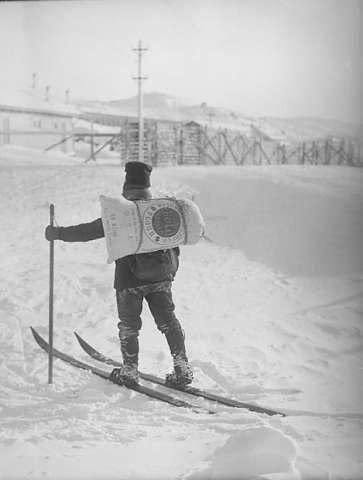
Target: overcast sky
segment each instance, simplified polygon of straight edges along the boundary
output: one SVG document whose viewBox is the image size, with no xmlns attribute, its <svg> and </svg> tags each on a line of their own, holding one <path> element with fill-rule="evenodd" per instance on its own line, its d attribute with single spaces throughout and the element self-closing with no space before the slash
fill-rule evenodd
<svg viewBox="0 0 363 480">
<path fill-rule="evenodd" d="M 130 0 L 70 1 L 10 2 L 0 3 L 0 87 L 30 87 L 32 72 L 37 72 L 40 86 L 51 85 L 53 91 L 63 95 L 64 89 L 71 88 L 73 98 L 110 99 L 125 98 L 136 94 L 136 85 L 132 78 L 137 69 L 136 56 L 132 50 L 140 38 L 149 49 L 144 60 L 145 74 L 149 77 L 144 87 L 146 92 L 156 91 L 193 99 L 198 103 L 206 102 L 210 105 L 235 109 L 247 115 L 286 116 L 314 116 L 359 121 L 361 102 L 360 92 L 362 57 L 362 0 Z"/>
</svg>

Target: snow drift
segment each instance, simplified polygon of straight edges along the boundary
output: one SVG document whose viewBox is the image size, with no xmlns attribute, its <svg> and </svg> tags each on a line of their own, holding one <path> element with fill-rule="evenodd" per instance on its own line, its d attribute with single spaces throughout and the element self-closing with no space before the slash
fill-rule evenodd
<svg viewBox="0 0 363 480">
<path fill-rule="evenodd" d="M 104 192 L 113 197 L 120 196 L 123 173 L 118 166 L 102 164 L 78 165 L 75 159 L 7 148 L 0 150 L 1 237 L 2 267 L 0 274 L 1 350 L 0 389 L 0 479 L 30 478 L 173 479 L 239 478 L 290 479 L 361 478 L 363 460 L 361 447 L 363 422 L 361 370 L 362 348 L 362 171 L 345 167 L 210 167 L 155 169 L 152 181 L 155 194 L 195 198 L 206 219 L 207 232 L 214 241 L 182 249 L 181 264 L 174 286 L 174 297 L 195 372 L 196 386 L 291 413 L 286 418 L 270 417 L 219 406 L 217 415 L 203 415 L 161 404 L 56 361 L 53 386 L 47 386 L 47 357 L 32 340 L 30 324 L 46 336 L 48 317 L 48 245 L 43 236 L 49 217 L 49 203 L 55 203 L 57 223 L 63 226 L 91 220 L 99 216 L 98 194 Z M 112 285 L 113 269 L 104 262 L 105 240 L 82 244 L 55 243 L 55 346 L 85 360 L 73 335 L 75 329 L 98 348 L 114 358 L 120 355 L 117 334 L 117 313 Z M 150 314 L 145 307 L 141 337 L 140 369 L 163 376 L 172 366 L 165 340 L 156 329 Z"/>
</svg>

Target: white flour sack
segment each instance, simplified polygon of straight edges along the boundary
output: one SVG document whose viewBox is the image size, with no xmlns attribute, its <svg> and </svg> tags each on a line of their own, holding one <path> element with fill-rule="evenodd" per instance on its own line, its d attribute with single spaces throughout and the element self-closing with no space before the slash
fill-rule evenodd
<svg viewBox="0 0 363 480">
<path fill-rule="evenodd" d="M 122 197 L 116 199 L 101 195 L 100 197 L 102 221 L 105 234 L 108 256 L 108 264 L 115 260 L 131 254 L 142 253 L 171 248 L 183 244 L 196 244 L 204 234 L 205 226 L 203 218 L 197 205 L 193 201 L 170 198 L 164 198 L 135 201 L 129 201 Z"/>
</svg>

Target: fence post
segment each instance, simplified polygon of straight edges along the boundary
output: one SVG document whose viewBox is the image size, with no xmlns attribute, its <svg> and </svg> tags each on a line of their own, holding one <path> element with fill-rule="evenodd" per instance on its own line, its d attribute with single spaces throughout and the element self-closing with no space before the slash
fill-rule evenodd
<svg viewBox="0 0 363 480">
<path fill-rule="evenodd" d="M 199 164 L 204 164 L 205 162 L 205 149 L 204 151 L 205 135 L 207 135 L 208 134 L 207 129 L 209 127 L 200 125 L 198 128 L 197 144 L 198 156 L 198 160 Z M 203 136 L 202 134 L 202 129 L 204 134 Z"/>
<path fill-rule="evenodd" d="M 256 165 L 257 164 L 256 159 L 256 140 L 254 137 L 253 142 L 252 155 L 252 159 L 253 165 Z"/>
<path fill-rule="evenodd" d="M 179 163 L 179 142 L 180 130 L 180 126 L 178 123 L 174 128 L 174 165 L 178 165 Z M 155 128 L 157 132 L 157 125 L 155 121 Z"/>
<path fill-rule="evenodd" d="M 75 154 L 76 150 L 75 145 L 75 132 L 74 121 L 72 118 L 71 125 L 71 131 L 72 135 L 71 140 L 71 144 L 72 154 Z"/>
<path fill-rule="evenodd" d="M 284 145 L 286 144 L 282 145 L 282 163 L 285 165 L 287 163 L 286 152 L 286 145 Z"/>
<path fill-rule="evenodd" d="M 276 164 L 279 165 L 280 165 L 280 146 L 281 145 L 277 144 L 274 151 L 273 150 L 272 158 L 275 158 Z"/>
<path fill-rule="evenodd" d="M 262 138 L 261 136 L 258 143 L 259 149 L 259 165 L 262 165 Z"/>
<path fill-rule="evenodd" d="M 61 151 L 64 153 L 68 152 L 67 151 L 67 147 L 65 139 L 66 137 L 66 123 L 64 122 L 62 122 L 61 127 L 61 137 L 62 141 L 61 146 Z"/>
<path fill-rule="evenodd" d="M 340 144 L 339 150 L 338 153 L 339 157 L 338 161 L 338 165 L 340 165 L 344 162 L 345 152 L 345 142 L 344 138 L 342 138 Z"/>
<path fill-rule="evenodd" d="M 199 164 L 202 164 L 202 135 L 201 131 L 202 127 L 201 124 L 198 128 L 197 143 L 198 156 L 198 160 Z"/>
<path fill-rule="evenodd" d="M 313 141 L 312 146 L 311 157 L 311 161 L 310 163 L 314 165 L 317 165 L 317 148 L 316 141 Z"/>
<path fill-rule="evenodd" d="M 305 162 L 306 148 L 306 144 L 304 141 L 302 144 L 302 153 L 301 164 L 303 164 L 304 166 Z"/>
<path fill-rule="evenodd" d="M 354 166 L 354 148 L 353 143 L 351 140 L 348 145 L 347 159 L 348 165 L 353 166 Z"/>
<path fill-rule="evenodd" d="M 341 146 L 342 162 L 343 160 L 343 163 L 346 158 L 346 141 L 344 137 L 342 140 Z"/>
<path fill-rule="evenodd" d="M 90 159 L 94 160 L 94 134 L 94 123 L 92 119 L 91 122 L 91 133 L 90 144 L 91 152 Z"/>
<path fill-rule="evenodd" d="M 359 141 L 357 147 L 357 160 L 359 165 L 362 165 L 363 163 L 362 154 L 361 156 L 362 150 L 362 145 L 361 141 Z"/>
<path fill-rule="evenodd" d="M 5 117 L 3 120 L 3 140 L 4 144 L 10 144 L 10 121 L 9 117 Z"/>
<path fill-rule="evenodd" d="M 151 162 L 153 166 L 157 166 L 159 161 L 159 135 L 158 126 L 156 122 L 153 125 L 153 132 L 151 142 L 152 148 L 151 157 L 152 161 Z"/>
<path fill-rule="evenodd" d="M 329 140 L 327 139 L 325 143 L 324 150 L 324 165 L 329 165 L 330 163 L 330 157 L 329 152 L 330 154 L 329 147 Z"/>
<path fill-rule="evenodd" d="M 222 141 L 221 130 L 222 129 L 218 128 L 217 135 L 217 141 L 218 147 L 217 145 L 218 157 L 218 163 L 221 164 L 223 163 L 222 158 Z"/>
<path fill-rule="evenodd" d="M 182 125 L 180 131 L 180 138 L 179 142 L 180 150 L 180 164 L 183 165 L 184 163 L 184 125 Z"/>
</svg>

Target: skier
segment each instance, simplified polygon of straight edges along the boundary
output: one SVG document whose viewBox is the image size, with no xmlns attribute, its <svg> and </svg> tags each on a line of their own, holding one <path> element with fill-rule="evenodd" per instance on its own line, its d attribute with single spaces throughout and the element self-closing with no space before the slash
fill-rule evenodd
<svg viewBox="0 0 363 480">
<path fill-rule="evenodd" d="M 193 373 L 186 354 L 184 332 L 174 312 L 175 308 L 172 297 L 171 285 L 179 266 L 179 247 L 154 252 L 129 255 L 116 260 L 114 282 L 119 320 L 118 326 L 123 362 L 123 367 L 114 369 L 111 374 L 114 381 L 130 386 L 137 384 L 139 380 L 138 369 L 139 344 L 138 337 L 142 324 L 141 320 L 142 304 L 145 297 L 158 329 L 165 335 L 173 359 L 174 369 L 172 373 L 166 375 L 166 384 L 182 387 L 191 383 L 193 379 Z M 128 162 L 125 166 L 126 177 L 123 186 L 123 196 L 130 201 L 151 199 L 150 184 L 150 175 L 153 167 L 141 162 Z M 64 227 L 46 226 L 45 235 L 47 240 L 61 240 L 67 242 L 85 242 L 105 237 L 101 217 L 91 222 L 73 226 Z"/>
</svg>

